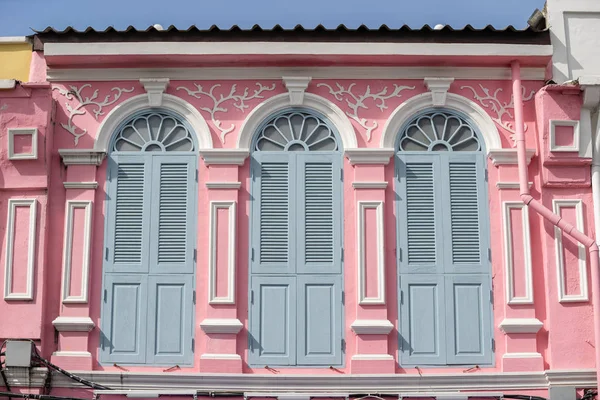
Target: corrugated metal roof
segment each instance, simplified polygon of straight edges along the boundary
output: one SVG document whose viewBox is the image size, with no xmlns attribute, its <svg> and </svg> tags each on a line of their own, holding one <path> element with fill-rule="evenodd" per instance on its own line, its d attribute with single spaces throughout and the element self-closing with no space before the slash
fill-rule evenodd
<svg viewBox="0 0 600 400">
<path fill-rule="evenodd" d="M 439 29 L 426 25 L 417 29 L 404 25 L 399 28 L 391 28 L 385 25 L 374 28 L 362 25 L 353 29 L 341 24 L 334 28 L 330 28 L 320 25 L 310 28 L 299 25 L 289 28 L 276 25 L 268 28 L 258 25 L 243 29 L 236 24 L 227 28 L 215 25 L 208 28 L 200 28 L 194 25 L 182 30 L 172 25 L 162 30 L 150 25 L 147 29 L 137 29 L 133 25 L 121 30 L 110 27 L 100 31 L 90 26 L 82 31 L 69 26 L 61 31 L 50 26 L 34 35 L 43 42 L 72 41 L 78 42 L 121 41 L 312 41 L 364 42 L 368 41 L 383 42 L 443 42 L 501 43 L 550 44 L 549 32 L 528 27 L 521 29 L 510 26 L 500 29 L 490 25 L 478 29 L 470 25 L 459 28 L 448 26 Z"/>
</svg>

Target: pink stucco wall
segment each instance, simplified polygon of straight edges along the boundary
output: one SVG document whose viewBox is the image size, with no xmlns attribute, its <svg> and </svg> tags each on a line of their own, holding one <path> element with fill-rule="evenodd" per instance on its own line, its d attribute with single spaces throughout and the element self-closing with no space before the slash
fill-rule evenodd
<svg viewBox="0 0 600 400">
<path fill-rule="evenodd" d="M 99 365 L 98 358 L 107 161 L 98 166 L 63 166 L 58 149 L 92 149 L 99 125 L 112 109 L 126 100 L 146 92 L 138 81 L 117 82 L 69 82 L 52 85 L 51 89 L 33 89 L 30 97 L 0 97 L 0 105 L 9 104 L 0 114 L 0 221 L 6 221 L 8 198 L 35 197 L 38 201 L 34 299 L 30 301 L 0 301 L 0 315 L 7 315 L 19 324 L 0 324 L 0 338 L 30 338 L 41 341 L 41 353 L 49 359 L 54 351 L 86 351 L 91 353 L 91 364 L 80 364 L 67 360 L 66 365 L 87 369 L 120 371 L 122 367 Z M 511 305 L 506 297 L 504 202 L 520 202 L 518 190 L 502 184 L 518 182 L 516 165 L 495 165 L 489 159 L 489 198 L 492 256 L 494 335 L 496 345 L 494 366 L 480 368 L 485 372 L 579 368 L 594 368 L 593 329 L 591 323 L 592 309 L 589 301 L 558 303 L 554 229 L 533 212 L 529 214 L 530 246 L 522 233 L 523 214 L 514 209 L 509 213 L 513 231 L 514 292 L 517 297 L 526 295 L 524 246 L 530 249 L 532 274 L 533 304 Z M 420 370 L 398 366 L 398 334 L 396 328 L 388 335 L 356 336 L 349 326 L 356 319 L 387 319 L 398 327 L 395 206 L 393 187 L 394 165 L 353 166 L 344 158 L 344 246 L 347 250 L 344 265 L 346 303 L 344 309 L 346 347 L 345 366 L 339 369 L 277 368 L 277 374 L 348 374 L 386 371 L 404 374 L 420 374 Z M 197 244 L 199 251 L 196 280 L 197 295 L 195 336 L 196 344 L 194 365 L 179 372 L 230 372 L 231 363 L 199 359 L 199 355 L 207 353 L 242 355 L 241 373 L 274 374 L 270 369 L 248 367 L 247 332 L 245 328 L 237 335 L 207 335 L 198 325 L 204 318 L 237 318 L 248 327 L 248 261 L 250 199 L 249 162 L 242 166 L 207 166 L 200 160 L 197 217 L 198 221 Z M 542 90 L 542 82 L 526 81 L 525 88 L 526 147 L 537 151 L 529 167 L 532 194 L 550 208 L 554 199 L 581 199 L 586 234 L 593 235 L 589 162 L 573 155 L 549 154 L 549 119 L 578 120 L 581 104 L 579 94 Z M 312 80 L 306 91 L 330 100 L 348 114 L 360 148 L 378 148 L 385 123 L 398 106 L 427 90 L 422 80 Z M 210 127 L 214 148 L 235 148 L 240 128 L 252 109 L 273 96 L 288 92 L 281 81 L 171 81 L 166 92 L 184 100 L 200 111 Z M 357 304 L 357 281 L 356 236 L 356 202 L 362 200 L 384 200 L 386 305 L 365 307 Z M 217 307 L 206 304 L 208 285 L 209 202 L 215 200 L 237 200 L 237 247 L 235 305 Z M 67 200 L 91 200 L 93 204 L 89 273 L 89 302 L 82 304 L 63 304 L 61 300 L 65 207 Z M 480 81 L 456 80 L 448 92 L 469 98 L 496 120 L 503 148 L 512 149 L 510 124 L 514 123 L 510 100 L 511 81 Z M 8 161 L 6 153 L 6 130 L 10 127 L 38 126 L 39 160 Z M 245 107 L 234 107 L 240 101 L 228 100 L 223 102 L 213 121 L 209 112 L 215 104 L 208 96 L 193 97 L 180 87 L 195 91 L 197 83 L 206 91 L 214 87 L 215 98 L 228 95 L 236 85 L 237 94 L 266 87 L 258 97 L 243 102 Z M 51 322 L 58 317 L 90 317 L 96 327 L 89 333 L 60 333 L 57 344 Z M 499 327 L 506 318 L 536 318 L 545 324 L 539 333 L 527 336 L 506 335 Z M 356 115 L 347 102 L 356 101 L 347 94 L 337 98 L 329 92 L 338 85 L 359 95 L 368 92 L 389 95 L 395 86 L 407 88 L 381 102 L 368 97 Z M 578 291 L 577 246 L 564 237 L 565 247 L 565 271 L 569 293 Z M 63 90 L 78 89 L 84 99 L 98 93 L 92 101 L 113 100 L 114 88 L 127 89 L 109 106 L 86 105 L 75 115 L 70 111 L 80 103 L 76 99 L 65 97 Z M 392 354 L 395 363 L 351 363 L 353 354 Z M 503 362 L 504 354 L 541 353 L 541 364 Z M 209 190 L 204 183 L 212 181 L 241 181 L 241 190 Z M 388 181 L 387 189 L 355 190 L 351 184 L 356 181 Z M 97 189 L 65 189 L 62 182 L 95 182 L 99 183 Z M 368 291 L 375 291 L 375 262 L 367 262 Z M 463 368 L 427 368 L 426 374 L 463 373 Z M 227 229 L 219 223 L 219 248 L 230 239 L 226 237 Z M 368 216 L 367 237 L 375 238 L 375 226 Z M 64 127 L 71 126 L 77 135 L 85 131 L 75 147 L 74 138 Z M 163 371 L 152 367 L 125 367 L 129 371 Z M 84 246 L 82 234 L 74 236 L 74 247 Z M 52 104 L 56 106 L 55 127 L 50 123 Z M 564 209 L 564 218 L 577 218 L 573 210 Z M 0 225 L 0 240 L 6 241 L 6 227 Z M 16 229 L 22 235 L 28 226 L 19 222 Z M 81 233 L 83 226 L 79 219 L 73 229 Z M 22 273 L 22 256 L 14 267 Z M 37 54 L 34 62 L 43 66 L 43 60 Z M 79 279 L 82 272 L 75 271 L 73 277 Z M 29 319 L 17 318 L 27 312 Z M 557 158 L 563 162 L 547 163 Z"/>
</svg>

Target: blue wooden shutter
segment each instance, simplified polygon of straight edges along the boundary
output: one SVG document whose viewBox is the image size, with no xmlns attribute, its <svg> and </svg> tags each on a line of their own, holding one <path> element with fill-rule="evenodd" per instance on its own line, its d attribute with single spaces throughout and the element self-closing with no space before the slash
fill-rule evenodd
<svg viewBox="0 0 600 400">
<path fill-rule="evenodd" d="M 261 276 L 253 276 L 251 280 L 249 344 L 250 345 L 249 360 L 251 364 L 268 365 L 296 365 L 296 331 L 297 327 L 296 304 L 296 277 L 290 276 L 279 276 L 275 277 Z"/>
<path fill-rule="evenodd" d="M 109 175 L 110 183 L 107 198 L 107 224 L 106 247 L 104 257 L 104 272 L 148 272 L 149 226 L 147 222 L 150 215 L 150 178 L 151 158 L 147 156 L 121 156 L 109 157 Z"/>
<path fill-rule="evenodd" d="M 401 326 L 400 345 L 402 353 L 401 358 L 401 364 L 418 365 L 442 365 L 446 364 L 445 315 L 445 296 L 444 277 L 440 274 L 408 274 L 400 276 L 400 320 Z"/>
<path fill-rule="evenodd" d="M 442 228 L 441 219 L 443 198 L 442 198 L 440 174 L 440 161 L 437 155 L 402 155 L 397 158 L 398 172 L 397 170 L 398 182 L 399 212 L 400 216 L 398 234 L 400 253 L 400 273 L 443 273 L 443 266 L 440 262 L 443 256 L 442 248 Z"/>
<path fill-rule="evenodd" d="M 446 239 L 445 246 L 444 269 L 445 273 L 490 273 L 490 263 L 488 257 L 489 242 L 487 233 L 489 229 L 488 206 L 485 179 L 485 158 L 480 154 L 467 154 L 459 152 L 444 154 L 441 159 L 442 165 L 444 188 L 444 235 Z"/>
<path fill-rule="evenodd" d="M 447 358 L 448 364 L 462 364 L 475 365 L 488 364 L 492 362 L 491 304 L 489 276 L 485 275 L 464 275 L 447 275 L 445 284 L 446 304 Z"/>
<path fill-rule="evenodd" d="M 107 274 L 104 278 L 104 284 L 105 292 L 103 301 L 101 349 L 101 361 L 106 362 L 137 364 L 146 363 L 147 321 L 147 276 L 143 274 Z"/>
<path fill-rule="evenodd" d="M 296 153 L 297 159 L 296 168 L 298 193 L 296 215 L 297 219 L 298 255 L 297 273 L 341 273 L 341 240 L 342 218 L 341 189 L 342 190 L 340 158 L 339 154 L 306 153 Z"/>
<path fill-rule="evenodd" d="M 293 173 L 295 169 L 295 160 L 289 153 L 259 152 L 253 155 L 252 173 L 254 182 L 252 203 L 253 208 L 251 261 L 252 273 L 295 273 L 294 263 L 296 250 L 294 245 L 296 241 L 295 236 L 295 217 L 291 207 L 292 199 L 296 199 L 295 177 Z"/>
<path fill-rule="evenodd" d="M 189 364 L 193 363 L 192 342 L 193 326 L 192 322 L 194 310 L 193 303 L 193 274 L 175 274 L 169 275 L 150 276 L 148 284 L 148 341 L 147 356 L 148 362 L 157 365 L 176 365 Z"/>
<path fill-rule="evenodd" d="M 194 273 L 194 268 L 193 252 L 195 247 L 195 192 L 196 155 L 154 155 L 152 173 L 152 209 L 150 251 L 150 273 Z"/>
<path fill-rule="evenodd" d="M 331 275 L 301 275 L 297 276 L 298 288 L 298 348 L 298 365 L 308 366 L 329 365 L 340 365 L 342 361 L 342 302 L 341 295 L 342 277 L 338 275 Z"/>
</svg>

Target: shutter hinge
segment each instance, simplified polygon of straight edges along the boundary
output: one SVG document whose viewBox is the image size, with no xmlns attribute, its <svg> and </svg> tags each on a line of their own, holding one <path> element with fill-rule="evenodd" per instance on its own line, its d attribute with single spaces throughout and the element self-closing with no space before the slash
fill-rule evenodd
<svg viewBox="0 0 600 400">
<path fill-rule="evenodd" d="M 490 294 L 489 292 L 490 299 L 490 303 L 493 304 L 494 300 L 493 290 L 490 289 Z"/>
<path fill-rule="evenodd" d="M 340 250 L 340 254 L 341 252 L 340 257 L 341 261 L 344 261 L 344 250 L 343 246 Z"/>
<path fill-rule="evenodd" d="M 194 249 L 193 254 L 193 261 L 196 262 L 197 260 L 197 249 Z"/>
<path fill-rule="evenodd" d="M 489 175 L 487 167 L 485 170 L 485 181 L 488 182 L 488 177 Z"/>
<path fill-rule="evenodd" d="M 495 343 L 495 339 L 491 338 L 493 339 L 491 339 L 492 351 L 495 352 L 496 347 Z"/>
<path fill-rule="evenodd" d="M 198 182 L 198 178 L 199 174 L 198 169 L 196 169 L 195 174 L 195 181 Z"/>
<path fill-rule="evenodd" d="M 401 263 L 402 259 L 402 248 L 397 248 L 397 253 L 398 259 Z"/>
<path fill-rule="evenodd" d="M 196 304 L 196 290 L 193 290 L 193 304 Z"/>
<path fill-rule="evenodd" d="M 106 247 L 105 250 L 105 260 L 108 261 L 108 247 Z"/>
<path fill-rule="evenodd" d="M 342 291 L 341 294 L 341 301 L 342 305 L 345 305 L 345 291 Z"/>
<path fill-rule="evenodd" d="M 251 261 L 254 261 L 254 248 L 252 248 L 251 251 Z"/>
<path fill-rule="evenodd" d="M 193 337 L 191 340 L 191 349 L 193 353 L 195 350 L 195 340 Z"/>
<path fill-rule="evenodd" d="M 342 338 L 341 341 L 341 348 L 342 352 L 345 352 L 346 348 L 346 343 L 345 339 Z"/>
<path fill-rule="evenodd" d="M 104 289 L 103 300 L 105 303 L 107 300 L 107 289 Z"/>
<path fill-rule="evenodd" d="M 343 183 L 344 177 L 344 173 L 343 169 L 344 168 L 340 169 L 340 179 Z"/>
<path fill-rule="evenodd" d="M 251 294 L 250 298 L 251 296 L 250 302 L 251 300 L 251 304 L 254 304 L 254 290 L 251 290 Z"/>
<path fill-rule="evenodd" d="M 403 292 L 401 289 L 400 294 L 400 304 L 404 304 Z"/>
<path fill-rule="evenodd" d="M 492 252 L 490 247 L 488 250 L 488 259 L 491 263 L 492 259 Z"/>
</svg>

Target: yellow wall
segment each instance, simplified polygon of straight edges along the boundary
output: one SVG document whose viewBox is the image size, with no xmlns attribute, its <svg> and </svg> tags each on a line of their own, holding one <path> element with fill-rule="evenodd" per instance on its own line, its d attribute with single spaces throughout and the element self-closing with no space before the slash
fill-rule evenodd
<svg viewBox="0 0 600 400">
<path fill-rule="evenodd" d="M 29 72 L 32 53 L 32 46 L 28 43 L 17 43 L 5 42 L 1 36 L 0 39 L 0 79 L 15 79 L 20 81 L 27 82 L 29 77 Z"/>
</svg>

